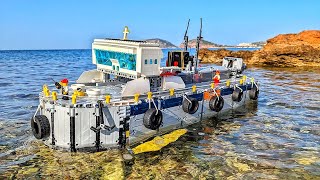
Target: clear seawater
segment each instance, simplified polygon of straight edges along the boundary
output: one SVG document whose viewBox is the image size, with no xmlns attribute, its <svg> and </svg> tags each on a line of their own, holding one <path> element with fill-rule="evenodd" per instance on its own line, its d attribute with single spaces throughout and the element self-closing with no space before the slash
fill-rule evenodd
<svg viewBox="0 0 320 180">
<path fill-rule="evenodd" d="M 52 83 L 51 77 L 58 81 L 65 77 L 74 82 L 83 71 L 96 68 L 91 63 L 91 50 L 42 50 L 40 51 L 0 51 L 0 179 L 124 179 L 267 179 L 320 179 L 320 69 L 307 69 L 250 68 L 246 72 L 261 83 L 261 93 L 257 102 L 253 102 L 225 117 L 207 119 L 197 124 L 187 127 L 188 132 L 177 141 L 157 152 L 147 153 L 134 156 L 134 160 L 129 162 L 123 160 L 122 154 L 127 151 L 118 149 L 95 153 L 79 153 L 73 154 L 49 149 L 40 142 L 35 140 L 31 132 L 29 122 L 38 104 L 38 95 L 44 83 Z M 164 50 L 165 57 L 168 50 Z"/>
</svg>

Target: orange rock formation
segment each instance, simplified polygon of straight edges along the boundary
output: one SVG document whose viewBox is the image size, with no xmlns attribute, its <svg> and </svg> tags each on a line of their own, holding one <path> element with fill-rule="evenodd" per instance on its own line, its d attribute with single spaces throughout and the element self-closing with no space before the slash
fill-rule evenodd
<svg viewBox="0 0 320 180">
<path fill-rule="evenodd" d="M 220 64 L 223 57 L 228 56 L 240 57 L 244 60 L 247 65 L 258 66 L 285 67 L 298 67 L 307 66 L 320 67 L 320 30 L 306 30 L 308 31 L 303 31 L 297 34 L 282 34 L 268 40 L 266 45 L 262 49 L 254 51 L 241 51 L 235 52 L 223 49 L 218 50 L 214 50 L 202 49 L 199 54 L 199 58 L 201 59 L 203 63 L 215 63 Z"/>
</svg>

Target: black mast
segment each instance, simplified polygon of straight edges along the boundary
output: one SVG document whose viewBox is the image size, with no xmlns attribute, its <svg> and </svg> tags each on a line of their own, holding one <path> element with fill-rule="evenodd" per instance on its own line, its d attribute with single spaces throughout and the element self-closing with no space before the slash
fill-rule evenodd
<svg viewBox="0 0 320 180">
<path fill-rule="evenodd" d="M 202 18 L 200 18 L 200 29 L 199 36 L 197 38 L 196 51 L 196 55 L 195 59 L 196 57 L 195 61 L 196 59 L 195 64 L 195 65 L 194 69 L 195 67 L 195 72 L 197 72 L 198 62 L 198 58 L 200 46 L 200 42 L 202 38 Z"/>
<path fill-rule="evenodd" d="M 189 18 L 188 22 L 184 37 L 184 51 L 186 52 L 188 49 L 188 38 L 187 34 L 190 20 Z"/>
</svg>

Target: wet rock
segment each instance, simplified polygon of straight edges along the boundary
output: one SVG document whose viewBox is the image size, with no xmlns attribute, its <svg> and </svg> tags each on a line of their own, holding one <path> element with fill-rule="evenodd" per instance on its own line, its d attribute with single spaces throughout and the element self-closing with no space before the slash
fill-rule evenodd
<svg viewBox="0 0 320 180">
<path fill-rule="evenodd" d="M 26 175 L 33 174 L 39 171 L 39 168 L 31 167 L 29 168 L 24 168 L 20 170 L 19 170 L 18 174 Z"/>
<path fill-rule="evenodd" d="M 295 159 L 298 164 L 305 165 L 309 165 L 314 163 L 318 161 L 318 158 L 316 157 L 297 157 L 299 158 Z"/>
<path fill-rule="evenodd" d="M 7 146 L 3 145 L 0 145 L 0 151 L 4 150 L 8 147 Z"/>
<path fill-rule="evenodd" d="M 302 151 L 295 153 L 293 156 L 294 159 L 298 164 L 303 165 L 310 165 L 320 163 L 319 152 L 317 151 Z"/>
<path fill-rule="evenodd" d="M 130 154 L 123 154 L 123 158 L 124 160 L 128 160 L 129 161 L 133 159 L 133 156 Z"/>
<path fill-rule="evenodd" d="M 240 162 L 239 162 L 237 158 L 227 158 L 226 161 L 228 165 L 228 166 L 236 168 L 238 171 L 239 172 L 246 172 L 251 170 L 250 166 L 244 163 Z"/>
<path fill-rule="evenodd" d="M 203 136 L 205 135 L 205 133 L 199 132 L 198 135 Z"/>
</svg>

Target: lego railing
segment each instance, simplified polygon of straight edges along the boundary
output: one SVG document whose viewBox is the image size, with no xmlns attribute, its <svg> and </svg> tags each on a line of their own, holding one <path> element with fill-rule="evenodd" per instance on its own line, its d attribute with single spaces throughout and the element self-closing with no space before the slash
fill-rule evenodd
<svg viewBox="0 0 320 180">
<path fill-rule="evenodd" d="M 129 96 L 112 96 L 108 94 L 102 95 L 95 98 L 94 99 L 96 102 L 101 101 L 106 105 L 119 105 L 119 106 L 123 105 L 136 104 L 140 102 L 141 100 L 145 99 L 160 98 L 168 96 L 169 97 L 185 95 L 198 93 L 202 93 L 205 91 L 214 91 L 231 87 L 234 88 L 240 85 L 256 84 L 253 78 L 249 78 L 252 80 L 249 82 L 247 82 L 247 76 L 243 76 L 242 78 L 229 80 L 231 79 L 219 81 L 219 83 L 209 82 L 198 83 L 198 85 L 193 85 L 189 87 L 178 89 L 171 89 L 163 90 L 156 92 L 149 92 L 142 94 L 136 94 Z M 50 92 L 49 88 L 46 86 L 43 87 L 43 92 L 39 94 L 40 98 L 48 100 L 57 101 L 58 99 L 62 99 L 63 96 L 68 97 L 73 105 L 77 104 L 77 101 L 88 97 L 86 96 L 79 96 L 75 93 L 71 95 L 59 95 L 54 91 Z"/>
</svg>

